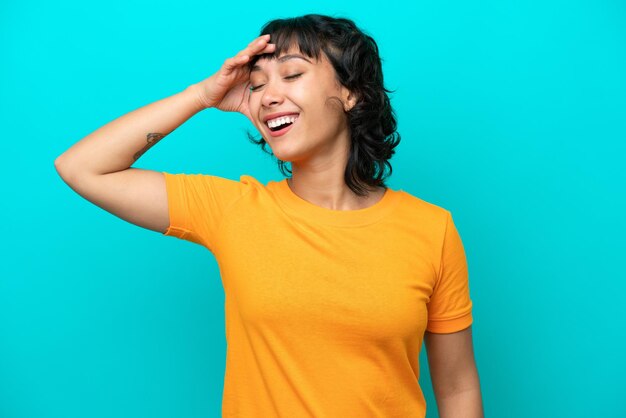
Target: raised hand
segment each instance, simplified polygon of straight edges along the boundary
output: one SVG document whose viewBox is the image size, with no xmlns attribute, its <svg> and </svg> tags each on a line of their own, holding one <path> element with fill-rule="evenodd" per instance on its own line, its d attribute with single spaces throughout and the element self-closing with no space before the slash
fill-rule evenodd
<svg viewBox="0 0 626 418">
<path fill-rule="evenodd" d="M 248 46 L 240 51 L 233 57 L 226 59 L 220 69 L 210 77 L 194 85 L 198 95 L 199 102 L 206 108 L 212 107 L 229 112 L 240 112 L 252 120 L 248 107 L 248 97 L 250 93 L 248 88 L 250 74 L 247 64 L 252 56 L 274 52 L 275 44 L 268 43 L 271 35 L 267 34 L 254 39 Z"/>
</svg>

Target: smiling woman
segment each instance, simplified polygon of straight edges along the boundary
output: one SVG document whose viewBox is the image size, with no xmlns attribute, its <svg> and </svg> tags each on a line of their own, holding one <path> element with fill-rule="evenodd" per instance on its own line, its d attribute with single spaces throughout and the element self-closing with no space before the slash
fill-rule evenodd
<svg viewBox="0 0 626 418">
<path fill-rule="evenodd" d="M 387 187 L 385 170 L 400 138 L 383 79 L 377 44 L 350 20 L 315 14 L 269 22 L 258 37 L 223 64 L 215 74 L 179 93 L 136 110 L 104 126 L 70 148 L 54 162 L 60 175 L 74 190 L 97 205 L 134 224 L 204 246 L 217 257 L 225 295 L 227 352 L 221 416 L 238 417 L 384 417 L 425 418 L 426 404 L 419 382 L 419 352 L 425 341 L 440 417 L 482 417 L 482 404 L 471 339 L 472 307 L 464 246 L 449 211 L 403 191 Z M 262 137 L 255 143 L 269 147 L 280 164 L 291 164 L 292 177 L 263 184 L 251 175 L 242 175 L 238 181 L 210 174 L 173 174 L 129 167 L 147 150 L 197 112 L 207 108 L 243 114 L 252 122 Z"/>
</svg>

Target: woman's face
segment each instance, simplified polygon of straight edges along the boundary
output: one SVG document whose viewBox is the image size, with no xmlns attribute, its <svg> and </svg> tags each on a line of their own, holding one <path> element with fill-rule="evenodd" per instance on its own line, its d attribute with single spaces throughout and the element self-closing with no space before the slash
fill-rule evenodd
<svg viewBox="0 0 626 418">
<path fill-rule="evenodd" d="M 344 109 L 349 109 L 353 104 L 348 90 L 337 81 L 334 68 L 322 52 L 322 58 L 318 61 L 301 53 L 297 48 L 292 48 L 276 59 L 259 58 L 250 73 L 251 90 L 249 97 L 249 108 L 255 125 L 278 159 L 285 161 L 296 162 L 305 160 L 317 155 L 330 156 L 349 145 L 349 134 Z M 273 135 L 267 121 L 274 121 L 274 114 L 288 113 L 290 118 L 297 117 L 292 125 L 284 129 L 284 133 L 278 132 Z M 338 97 L 344 104 L 335 99 L 327 100 L 333 96 Z"/>
</svg>

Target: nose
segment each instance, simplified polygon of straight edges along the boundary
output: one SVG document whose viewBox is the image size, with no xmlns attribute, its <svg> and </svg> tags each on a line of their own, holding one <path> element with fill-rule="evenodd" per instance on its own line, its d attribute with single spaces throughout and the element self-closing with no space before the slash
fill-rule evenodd
<svg viewBox="0 0 626 418">
<path fill-rule="evenodd" d="M 284 95 L 277 83 L 273 83 L 267 82 L 263 89 L 261 102 L 264 107 L 274 107 L 281 104 L 284 100 Z"/>
</svg>

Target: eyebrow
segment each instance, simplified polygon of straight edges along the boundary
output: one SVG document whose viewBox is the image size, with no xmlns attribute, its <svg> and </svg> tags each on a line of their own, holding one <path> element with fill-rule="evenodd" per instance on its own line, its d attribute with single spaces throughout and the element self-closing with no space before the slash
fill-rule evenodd
<svg viewBox="0 0 626 418">
<path fill-rule="evenodd" d="M 311 61 L 303 56 L 302 55 L 294 54 L 287 54 L 289 55 L 284 55 L 277 59 L 279 63 L 283 63 L 288 60 L 293 59 L 302 59 L 310 63 L 311 63 Z M 250 71 L 253 72 L 262 70 L 261 67 L 255 64 Z"/>
</svg>

